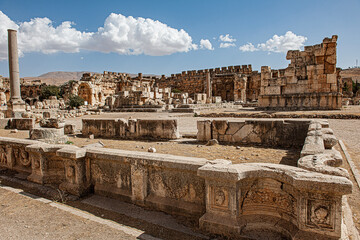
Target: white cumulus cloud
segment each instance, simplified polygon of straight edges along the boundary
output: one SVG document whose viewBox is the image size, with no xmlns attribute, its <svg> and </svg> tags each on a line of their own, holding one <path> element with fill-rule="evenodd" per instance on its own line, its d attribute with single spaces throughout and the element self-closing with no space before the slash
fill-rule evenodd
<svg viewBox="0 0 360 240">
<path fill-rule="evenodd" d="M 225 48 L 234 47 L 237 45 L 233 43 L 224 42 L 226 43 L 220 43 L 220 48 Z"/>
<path fill-rule="evenodd" d="M 244 52 L 249 51 L 251 52 L 259 50 L 271 52 L 276 52 L 280 53 L 281 52 L 285 53 L 289 50 L 300 50 L 300 48 L 304 46 L 304 44 L 307 39 L 307 38 L 303 36 L 297 35 L 290 31 L 289 31 L 284 35 L 280 35 L 282 36 L 275 35 L 264 43 L 257 44 L 257 48 L 251 43 L 246 44 L 241 46 L 240 47 L 239 49 Z"/>
<path fill-rule="evenodd" d="M 219 40 L 223 42 L 231 42 L 229 43 L 234 42 L 237 40 L 235 39 L 231 36 L 228 34 L 224 35 L 220 35 L 219 37 Z"/>
<path fill-rule="evenodd" d="M 240 46 L 239 49 L 244 52 L 252 52 L 260 50 L 258 49 L 251 43 L 247 43 L 247 44 Z"/>
<path fill-rule="evenodd" d="M 7 58 L 8 52 L 8 39 L 7 41 L 8 36 L 7 29 L 13 29 L 17 30 L 18 28 L 17 24 L 15 23 L 7 16 L 0 11 L 0 60 L 3 60 Z"/>
<path fill-rule="evenodd" d="M 303 36 L 299 36 L 290 31 L 289 31 L 285 33 L 287 34 L 281 36 L 275 35 L 264 43 L 258 44 L 258 47 L 260 50 L 272 52 L 285 52 L 285 53 L 289 50 L 300 50 L 300 48 L 305 45 L 304 44 L 307 39 L 307 38 Z"/>
<path fill-rule="evenodd" d="M 132 55 L 143 54 L 154 56 L 159 56 L 172 54 L 178 52 L 187 52 L 191 50 L 195 50 L 199 47 L 192 42 L 191 36 L 183 29 L 178 30 L 158 21 L 147 18 L 135 18 L 131 16 L 126 17 L 120 14 L 111 13 L 106 19 L 103 27 L 98 28 L 97 32 L 82 32 L 73 27 L 73 23 L 68 21 L 62 22 L 59 26 L 54 26 L 52 21 L 47 18 L 34 18 L 27 22 L 17 24 L 2 12 L 0 10 L 0 60 L 7 59 L 7 29 L 14 29 L 18 30 L 18 44 L 20 54 L 28 52 L 41 52 L 46 54 L 58 52 L 78 52 L 83 49 L 108 53 L 113 52 L 120 54 L 128 54 Z M 213 48 L 210 43 L 210 48 L 207 48 L 209 44 L 205 42 L 199 44 L 208 49 Z"/>
<path fill-rule="evenodd" d="M 215 49 L 213 48 L 211 42 L 207 39 L 201 39 L 200 42 L 200 49 L 204 49 L 213 50 Z"/>
</svg>

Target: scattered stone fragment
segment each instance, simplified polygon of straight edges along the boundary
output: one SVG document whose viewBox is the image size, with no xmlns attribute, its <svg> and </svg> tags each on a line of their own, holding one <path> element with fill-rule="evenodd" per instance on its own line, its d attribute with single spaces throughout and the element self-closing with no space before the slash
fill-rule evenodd
<svg viewBox="0 0 360 240">
<path fill-rule="evenodd" d="M 16 129 L 14 129 L 9 132 L 11 133 L 17 133 L 19 131 Z"/>
<path fill-rule="evenodd" d="M 236 146 L 236 149 L 240 149 L 240 146 Z"/>
<path fill-rule="evenodd" d="M 99 141 L 97 143 L 89 144 L 82 147 L 83 148 L 91 148 L 89 147 L 104 148 L 105 146 L 105 144 L 103 142 Z"/>
<path fill-rule="evenodd" d="M 150 147 L 149 149 L 148 147 L 148 152 L 152 152 L 155 153 L 156 151 L 156 149 L 152 147 Z"/>
<path fill-rule="evenodd" d="M 89 134 L 89 139 L 94 139 L 94 135 L 92 133 L 90 136 Z"/>
<path fill-rule="evenodd" d="M 219 144 L 218 140 L 216 139 L 212 139 L 208 141 L 206 145 L 207 146 L 211 146 Z"/>
</svg>

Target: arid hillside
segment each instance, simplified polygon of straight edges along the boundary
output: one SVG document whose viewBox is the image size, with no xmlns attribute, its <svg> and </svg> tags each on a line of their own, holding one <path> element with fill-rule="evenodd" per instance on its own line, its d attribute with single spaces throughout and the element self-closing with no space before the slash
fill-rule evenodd
<svg viewBox="0 0 360 240">
<path fill-rule="evenodd" d="M 66 82 L 70 80 L 80 80 L 84 72 L 85 73 L 89 71 L 74 72 L 56 71 L 54 72 L 49 72 L 41 75 L 37 77 L 24 77 L 24 79 L 29 81 L 31 80 L 35 80 L 39 79 L 43 83 L 45 83 L 49 85 L 61 85 Z M 161 77 L 160 75 L 150 74 L 143 74 L 143 76 L 152 76 Z M 137 74 L 128 74 L 132 77 L 138 76 L 137 75 Z M 93 73 L 95 72 L 90 72 Z"/>
<path fill-rule="evenodd" d="M 85 71 L 81 72 L 69 72 L 58 71 L 54 72 L 49 72 L 41 75 L 37 77 L 24 77 L 25 80 L 32 80 L 39 79 L 44 83 L 48 84 L 49 85 L 60 85 L 70 80 L 80 80 L 80 79 Z"/>
<path fill-rule="evenodd" d="M 350 69 L 345 69 L 341 71 L 340 75 L 344 78 L 352 78 L 353 82 L 354 81 L 360 82 L 360 68 L 348 68 Z"/>
</svg>

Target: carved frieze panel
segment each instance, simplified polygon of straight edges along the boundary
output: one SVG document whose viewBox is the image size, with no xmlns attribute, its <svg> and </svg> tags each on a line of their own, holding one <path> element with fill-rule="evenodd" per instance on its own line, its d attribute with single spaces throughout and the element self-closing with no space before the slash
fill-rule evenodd
<svg viewBox="0 0 360 240">
<path fill-rule="evenodd" d="M 261 206 L 274 209 L 275 211 L 280 210 L 287 213 L 292 215 L 296 215 L 296 199 L 291 195 L 285 192 L 279 192 L 272 189 L 251 189 L 243 194 L 244 200 L 239 204 L 242 204 L 242 208 L 252 208 L 256 211 Z"/>
<path fill-rule="evenodd" d="M 25 167 L 29 167 L 31 164 L 31 160 L 28 153 L 26 152 L 24 148 L 20 147 L 21 148 L 13 148 L 13 155 L 15 159 L 16 163 L 17 163 Z"/>
</svg>

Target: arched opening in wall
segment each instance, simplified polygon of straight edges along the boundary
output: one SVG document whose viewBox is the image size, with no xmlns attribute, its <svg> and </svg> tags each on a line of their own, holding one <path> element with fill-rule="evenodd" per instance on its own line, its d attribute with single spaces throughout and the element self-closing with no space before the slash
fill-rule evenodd
<svg viewBox="0 0 360 240">
<path fill-rule="evenodd" d="M 81 83 L 78 90 L 78 95 L 82 98 L 90 105 L 92 105 L 93 104 L 92 99 L 93 93 L 92 95 L 92 90 L 91 86 L 87 83 Z"/>
<path fill-rule="evenodd" d="M 6 97 L 6 101 L 9 102 L 10 98 L 10 90 L 6 90 L 5 93 Z"/>
<path fill-rule="evenodd" d="M 100 91 L 98 94 L 98 101 L 101 102 L 102 102 L 102 93 Z"/>
</svg>

